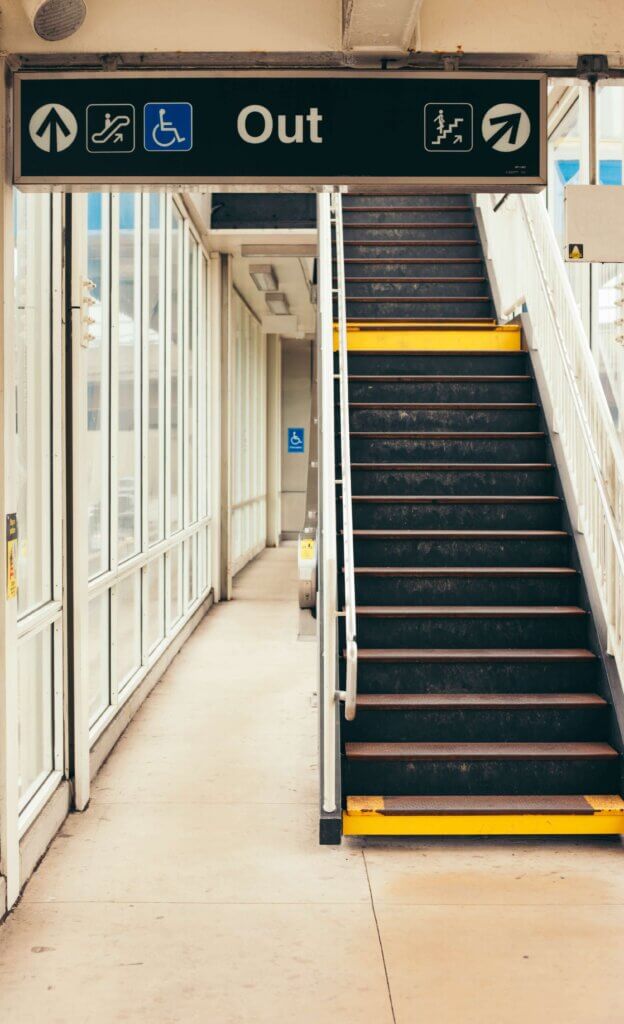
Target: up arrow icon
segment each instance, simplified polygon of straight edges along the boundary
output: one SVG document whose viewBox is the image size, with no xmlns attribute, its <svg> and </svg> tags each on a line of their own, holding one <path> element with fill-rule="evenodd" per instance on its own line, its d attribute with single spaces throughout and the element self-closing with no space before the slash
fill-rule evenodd
<svg viewBox="0 0 624 1024">
<path fill-rule="evenodd" d="M 30 119 L 29 126 L 30 137 L 34 144 L 44 152 L 54 155 L 68 148 L 75 141 L 78 129 L 77 120 L 70 109 L 60 104 L 45 104 L 37 109 Z"/>
</svg>

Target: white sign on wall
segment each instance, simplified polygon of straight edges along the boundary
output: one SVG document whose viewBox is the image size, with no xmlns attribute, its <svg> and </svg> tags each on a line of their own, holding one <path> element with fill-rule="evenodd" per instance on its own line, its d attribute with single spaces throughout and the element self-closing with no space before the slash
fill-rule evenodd
<svg viewBox="0 0 624 1024">
<path fill-rule="evenodd" d="M 565 241 L 564 258 L 569 262 L 624 263 L 624 186 L 568 185 L 565 189 Z"/>
</svg>

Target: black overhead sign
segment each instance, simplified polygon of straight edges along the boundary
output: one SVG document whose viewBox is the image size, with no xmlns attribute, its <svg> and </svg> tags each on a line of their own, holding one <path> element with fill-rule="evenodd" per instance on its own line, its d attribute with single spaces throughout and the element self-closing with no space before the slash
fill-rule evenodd
<svg viewBox="0 0 624 1024">
<path fill-rule="evenodd" d="M 15 79 L 15 183 L 39 188 L 108 186 L 127 187 L 213 183 L 262 184 L 399 184 L 531 192 L 546 182 L 545 77 L 537 75 L 379 73 L 191 72 L 163 74 L 99 73 L 16 74 Z"/>
</svg>

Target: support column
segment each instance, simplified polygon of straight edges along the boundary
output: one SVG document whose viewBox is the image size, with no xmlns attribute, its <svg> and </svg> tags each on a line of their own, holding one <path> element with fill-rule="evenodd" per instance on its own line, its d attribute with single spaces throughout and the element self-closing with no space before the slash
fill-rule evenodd
<svg viewBox="0 0 624 1024">
<path fill-rule="evenodd" d="M 221 387 L 220 391 L 221 427 L 220 449 L 221 461 L 220 492 L 220 559 L 219 564 L 220 594 L 222 600 L 230 600 L 232 595 L 231 504 L 231 450 L 232 428 L 231 401 L 232 378 L 232 257 L 229 253 L 220 255 L 220 285 L 221 293 L 220 312 L 220 373 Z"/>
<path fill-rule="evenodd" d="M 13 216 L 10 153 L 7 145 L 9 88 L 6 61 L 0 61 L 0 153 L 2 172 L 0 184 L 0 431 L 0 527 L 2 534 L 0 561 L 0 871 L 6 881 L 6 910 L 11 908 L 18 898 L 20 889 L 20 870 L 18 816 L 18 775 L 19 767 L 18 730 L 17 622 L 17 598 L 7 593 L 7 566 L 6 515 L 16 512 L 15 450 L 15 421 L 13 271 Z M 5 908 L 0 901 L 0 915 Z"/>
<path fill-rule="evenodd" d="M 267 547 L 279 547 L 281 529 L 281 437 L 282 433 L 281 418 L 281 337 L 271 333 L 267 337 Z"/>
</svg>

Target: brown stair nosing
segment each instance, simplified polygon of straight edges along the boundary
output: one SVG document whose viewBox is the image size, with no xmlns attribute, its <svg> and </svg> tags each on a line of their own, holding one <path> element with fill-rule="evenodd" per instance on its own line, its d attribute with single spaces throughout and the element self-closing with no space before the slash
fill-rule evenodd
<svg viewBox="0 0 624 1024">
<path fill-rule="evenodd" d="M 417 694 L 405 693 L 358 694 L 357 701 L 358 710 L 392 711 L 399 710 L 470 709 L 482 710 L 507 708 L 513 710 L 576 707 L 607 707 L 607 701 L 596 693 L 533 693 L 529 694 L 507 693 L 437 693 Z"/>
<path fill-rule="evenodd" d="M 401 440 L 406 439 L 421 439 L 426 440 L 432 438 L 446 440 L 472 439 L 476 440 L 531 439 L 545 438 L 545 432 L 541 431 L 412 431 L 361 431 L 350 431 L 350 438 L 367 438 Z"/>
<path fill-rule="evenodd" d="M 398 663 L 409 662 L 445 663 L 468 662 L 539 662 L 598 661 L 595 652 L 582 648 L 463 648 L 434 648 L 430 649 L 422 648 L 413 649 L 407 648 L 394 649 L 390 648 L 358 648 L 358 661 Z"/>
<path fill-rule="evenodd" d="M 484 463 L 422 462 L 414 463 L 383 463 L 379 462 L 367 463 L 359 463 L 351 462 L 351 469 L 361 471 L 394 472 L 398 471 L 429 472 L 449 471 L 453 472 L 462 471 L 478 471 L 515 472 L 524 470 L 537 471 L 547 471 L 553 469 L 553 463 L 498 463 L 492 462 Z"/>
<path fill-rule="evenodd" d="M 424 742 L 420 743 L 402 742 L 347 742 L 344 747 L 347 758 L 354 760 L 383 761 L 429 761 L 436 760 L 459 761 L 540 760 L 589 760 L 593 759 L 610 760 L 619 756 L 616 750 L 609 744 L 602 742 L 556 742 L 448 743 Z"/>
<path fill-rule="evenodd" d="M 353 797 L 353 810 L 366 813 L 376 812 L 385 816 L 422 815 L 447 815 L 453 816 L 464 815 L 559 814 L 592 815 L 595 809 L 583 795 L 525 796 L 507 795 L 471 796 L 385 796 L 381 807 L 379 797 Z M 347 814 L 349 812 L 351 797 L 347 797 Z M 370 799 L 370 808 L 365 806 Z"/>
<path fill-rule="evenodd" d="M 578 570 L 567 566 L 557 567 L 412 567 L 382 567 L 356 567 L 354 571 L 356 575 L 379 577 L 430 577 L 435 578 L 472 577 L 537 577 L 558 575 L 567 576 L 578 576 Z"/>
<path fill-rule="evenodd" d="M 378 539 L 383 537 L 400 539 L 410 537 L 435 539 L 541 539 L 555 537 L 569 537 L 568 532 L 561 530 L 469 530 L 395 529 L 354 529 L 353 535 L 359 537 L 370 537 L 374 539 Z"/>
<path fill-rule="evenodd" d="M 391 504 L 503 504 L 560 503 L 562 499 L 556 495 L 403 495 L 352 495 L 352 502 Z"/>
<path fill-rule="evenodd" d="M 405 606 L 386 605 L 382 606 L 356 606 L 356 615 L 361 618 L 421 618 L 452 619 L 460 618 L 481 619 L 513 618 L 518 619 L 576 617 L 580 618 L 588 615 L 586 610 L 578 606 L 538 605 L 517 606 L 460 605 L 411 605 Z"/>
</svg>

